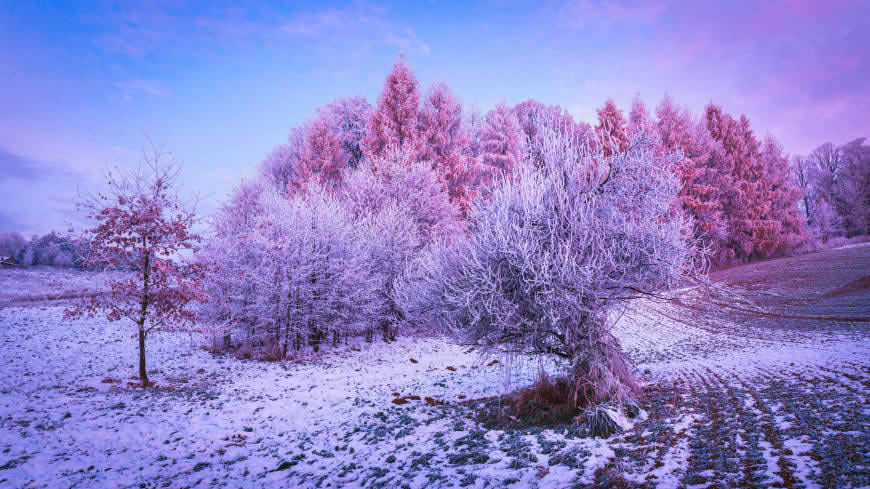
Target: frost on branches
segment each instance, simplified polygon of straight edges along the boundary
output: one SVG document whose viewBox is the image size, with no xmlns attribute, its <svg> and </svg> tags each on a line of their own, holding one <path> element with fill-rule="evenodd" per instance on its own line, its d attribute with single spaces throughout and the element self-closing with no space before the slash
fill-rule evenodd
<svg viewBox="0 0 870 489">
<path fill-rule="evenodd" d="M 394 150 L 357 169 L 344 168 L 338 186 L 318 179 L 301 180 L 298 190 L 284 194 L 265 181 L 241 185 L 215 220 L 215 233 L 203 253 L 215 266 L 206 286 L 215 299 L 202 310 L 205 322 L 224 335 L 224 348 L 234 341 L 248 353 L 261 353 L 270 358 L 282 358 L 303 347 L 319 348 L 329 342 L 335 343 L 360 334 L 372 339 L 375 331 L 381 331 L 385 340 L 394 340 L 404 319 L 393 295 L 394 283 L 424 247 L 461 232 L 460 209 L 452 203 L 436 171 L 429 162 L 412 160 L 408 149 Z"/>
<path fill-rule="evenodd" d="M 438 248 L 421 261 L 419 270 L 401 282 L 399 296 L 409 315 L 437 323 L 490 350 L 552 355 L 568 361 L 577 407 L 609 401 L 630 402 L 637 387 L 621 348 L 609 329 L 628 302 L 641 297 L 655 299 L 699 270 L 698 250 L 691 234 L 691 222 L 672 206 L 680 188 L 679 179 L 668 171 L 670 155 L 659 155 L 643 134 L 630 143 L 628 152 L 606 155 L 602 152 L 591 152 L 557 131 L 542 126 L 542 166 L 538 169 L 528 163 L 494 188 L 491 198 L 480 202 L 472 214 L 467 242 L 453 249 Z"/>
<path fill-rule="evenodd" d="M 165 162 L 162 154 L 156 149 L 144 157 L 135 173 L 115 177 L 108 175 L 109 190 L 83 204 L 93 225 L 81 234 L 90 247 L 86 266 L 103 269 L 127 269 L 131 271 L 129 278 L 108 280 L 108 292 L 81 301 L 66 311 L 67 317 L 94 316 L 103 312 L 110 321 L 129 321 L 136 325 L 139 351 L 139 378 L 143 386 L 151 385 L 147 376 L 145 347 L 147 335 L 158 329 L 181 329 L 194 323 L 194 312 L 188 307 L 192 301 L 203 301 L 202 281 L 205 270 L 203 263 L 186 261 L 180 254 L 193 251 L 200 238 L 190 230 L 196 221 L 195 212 L 186 209 L 174 193 L 178 172 L 174 164 Z"/>
</svg>

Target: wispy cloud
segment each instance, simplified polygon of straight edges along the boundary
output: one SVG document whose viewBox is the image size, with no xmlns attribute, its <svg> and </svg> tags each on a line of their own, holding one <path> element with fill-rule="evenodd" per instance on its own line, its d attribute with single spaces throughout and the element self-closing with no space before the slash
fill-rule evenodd
<svg viewBox="0 0 870 489">
<path fill-rule="evenodd" d="M 123 102 L 129 101 L 136 97 L 144 95 L 147 96 L 162 96 L 166 95 L 170 92 L 161 86 L 160 81 L 138 79 L 115 82 L 115 86 L 120 89 Z"/>
<path fill-rule="evenodd" d="M 13 179 L 23 181 L 33 181 L 45 178 L 53 178 L 74 179 L 77 175 L 59 166 L 38 161 L 29 157 L 14 153 L 4 148 L 0 147 L 0 168 L 5 179 Z"/>
<path fill-rule="evenodd" d="M 107 15 L 88 17 L 84 20 L 97 24 L 103 32 L 95 40 L 95 44 L 107 53 L 133 58 L 141 58 L 156 54 L 167 55 L 210 51 L 214 53 L 248 44 L 265 42 L 294 42 L 302 38 L 310 41 L 345 42 L 351 45 L 359 43 L 378 43 L 410 51 L 429 53 L 429 46 L 419 38 L 411 27 L 391 20 L 389 10 L 377 4 L 355 1 L 340 7 L 331 7 L 285 11 L 268 7 L 238 7 L 213 4 L 205 8 L 195 7 L 184 2 L 172 3 L 125 4 L 118 10 Z"/>
<path fill-rule="evenodd" d="M 53 229 L 61 229 L 71 221 L 77 189 L 81 176 L 69 170 L 62 165 L 43 162 L 10 151 L 0 146 L 0 166 L 3 170 L 3 177 L 0 181 L 0 195 L 4 196 L 0 210 L 0 231 L 18 231 L 28 233 L 41 233 Z"/>
<path fill-rule="evenodd" d="M 411 27 L 388 20 L 388 10 L 378 5 L 360 2 L 354 2 L 342 8 L 329 8 L 300 12 L 285 19 L 281 25 L 281 30 L 295 37 L 303 37 L 310 40 L 322 40 L 337 41 L 358 47 L 362 44 L 372 47 L 382 44 L 408 52 L 416 52 L 429 55 L 430 50 L 429 45 L 420 39 Z"/>
<path fill-rule="evenodd" d="M 642 25 L 651 24 L 659 20 L 672 2 L 668 0 L 662 0 L 655 2 L 640 0 L 633 1 L 627 0 L 576 0 L 567 2 L 558 11 L 558 18 L 561 23 L 580 28 L 605 24 L 619 24 Z"/>
</svg>

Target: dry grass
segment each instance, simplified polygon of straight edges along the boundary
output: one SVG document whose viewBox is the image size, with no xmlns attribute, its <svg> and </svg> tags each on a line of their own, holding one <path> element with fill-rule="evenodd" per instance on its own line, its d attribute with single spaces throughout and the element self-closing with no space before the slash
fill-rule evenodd
<svg viewBox="0 0 870 489">
<path fill-rule="evenodd" d="M 546 372 L 542 372 L 536 382 L 532 385 L 507 396 L 501 399 L 497 422 L 504 425 L 543 426 L 564 425 L 572 422 L 578 412 L 578 407 L 575 401 L 575 393 L 574 384 L 566 377 L 551 378 Z"/>
</svg>

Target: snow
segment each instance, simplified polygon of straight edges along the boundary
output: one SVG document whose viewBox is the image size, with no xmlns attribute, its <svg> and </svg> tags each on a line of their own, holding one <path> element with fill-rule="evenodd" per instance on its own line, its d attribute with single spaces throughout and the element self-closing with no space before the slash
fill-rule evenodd
<svg viewBox="0 0 870 489">
<path fill-rule="evenodd" d="M 553 369 L 555 365 L 525 358 L 481 357 L 476 350 L 444 338 L 404 336 L 392 344 L 356 342 L 283 362 L 259 362 L 206 352 L 200 334 L 162 333 L 148 338 L 149 374 L 158 387 L 145 391 L 135 386 L 136 346 L 129 329 L 100 319 L 63 320 L 64 301 L 49 301 L 55 279 L 65 291 L 99 290 L 99 281 L 71 272 L 56 276 L 39 270 L 0 273 L 0 487 L 28 488 L 49 487 L 123 488 L 130 487 L 350 487 L 515 487 L 562 488 L 579 484 L 604 485 L 613 469 L 628 481 L 659 487 L 702 487 L 713 481 L 743 484 L 744 466 L 719 466 L 717 460 L 748 461 L 765 485 L 784 480 L 780 462 L 785 459 L 795 480 L 807 487 L 822 487 L 821 473 L 845 462 L 817 457 L 823 443 L 826 455 L 845 443 L 866 452 L 866 390 L 870 352 L 866 325 L 761 328 L 723 323 L 718 329 L 667 321 L 653 311 L 637 311 L 621 320 L 615 332 L 653 392 L 636 419 L 613 413 L 627 431 L 609 439 L 591 439 L 563 427 L 520 430 L 490 428 L 477 418 L 476 406 L 484 400 L 532 382 L 541 368 Z M 394 395 L 421 397 L 401 405 L 393 404 Z M 427 406 L 425 397 L 448 403 L 444 406 Z M 756 446 L 760 465 L 750 459 Z"/>
<path fill-rule="evenodd" d="M 794 452 L 793 456 L 789 457 L 795 464 L 797 468 L 796 474 L 802 482 L 803 481 L 808 489 L 815 489 L 820 487 L 819 484 L 815 483 L 810 476 L 815 472 L 815 467 L 819 464 L 806 455 L 813 447 L 802 439 L 789 439 L 784 442 L 784 447 Z"/>
</svg>

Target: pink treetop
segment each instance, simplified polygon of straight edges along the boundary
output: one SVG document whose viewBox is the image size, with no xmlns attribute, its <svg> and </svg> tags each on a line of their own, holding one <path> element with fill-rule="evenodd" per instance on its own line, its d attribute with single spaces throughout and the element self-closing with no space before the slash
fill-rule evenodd
<svg viewBox="0 0 870 489">
<path fill-rule="evenodd" d="M 692 154 L 698 152 L 699 146 L 693 126 L 693 122 L 690 114 L 684 109 L 677 107 L 669 96 L 665 96 L 659 105 L 656 109 L 657 125 L 659 136 L 662 144 L 670 149 L 683 152 L 685 154 Z"/>
<path fill-rule="evenodd" d="M 453 93 L 445 83 L 438 83 L 432 87 L 424 101 L 418 119 L 418 125 L 423 142 L 419 159 L 429 161 L 438 166 L 446 158 L 456 154 L 462 154 L 466 152 L 469 138 L 462 125 L 462 107 Z"/>
<path fill-rule="evenodd" d="M 337 186 L 342 181 L 342 172 L 347 163 L 347 159 L 344 156 L 341 142 L 336 135 L 331 121 L 323 117 L 319 117 L 311 123 L 298 166 L 296 178 L 292 184 L 298 189 L 304 186 L 307 181 L 313 178 L 320 182 L 324 187 L 329 188 Z"/>
<path fill-rule="evenodd" d="M 450 89 L 443 82 L 432 87 L 424 102 L 418 120 L 420 131 L 423 141 L 420 159 L 430 162 L 448 191 L 452 202 L 459 205 L 466 214 L 470 208 L 471 194 L 468 187 L 474 176 L 475 165 L 469 149 L 470 135 L 462 125 L 462 107 Z"/>
<path fill-rule="evenodd" d="M 628 147 L 628 138 L 626 130 L 626 123 L 624 115 L 622 111 L 618 109 L 612 99 L 608 99 L 603 107 L 597 110 L 598 118 L 598 124 L 595 129 L 600 143 L 603 147 L 605 154 L 609 155 L 616 151 L 625 151 Z"/>
<path fill-rule="evenodd" d="M 632 107 L 629 114 L 628 129 L 628 134 L 637 134 L 652 127 L 650 120 L 650 114 L 641 98 L 639 96 L 635 96 L 632 103 Z"/>
<path fill-rule="evenodd" d="M 496 108 L 488 112 L 480 130 L 479 137 L 481 148 L 481 161 L 489 172 L 495 171 L 510 172 L 522 158 L 523 148 L 523 134 L 518 121 L 512 110 L 504 104 L 499 104 Z"/>
<path fill-rule="evenodd" d="M 697 126 L 687 110 L 678 108 L 667 95 L 656 109 L 656 127 L 660 145 L 668 152 L 683 155 L 676 163 L 675 173 L 681 178 L 682 187 L 678 197 L 684 210 L 694 219 L 695 235 L 715 250 L 718 245 L 721 232 L 721 205 L 719 201 L 717 189 L 711 185 L 712 179 L 706 166 L 709 156 L 709 150 L 704 142 L 710 138 L 705 134 L 706 130 Z"/>
<path fill-rule="evenodd" d="M 394 65 L 384 84 L 384 89 L 378 100 L 377 106 L 368 126 L 368 132 L 364 142 L 366 155 L 371 160 L 385 156 L 389 147 L 402 148 L 416 155 L 421 150 L 421 142 L 417 122 L 419 105 L 418 82 L 404 60 L 400 58 Z"/>
</svg>

